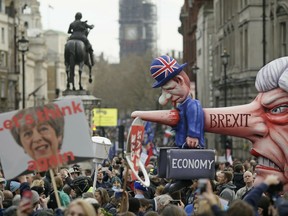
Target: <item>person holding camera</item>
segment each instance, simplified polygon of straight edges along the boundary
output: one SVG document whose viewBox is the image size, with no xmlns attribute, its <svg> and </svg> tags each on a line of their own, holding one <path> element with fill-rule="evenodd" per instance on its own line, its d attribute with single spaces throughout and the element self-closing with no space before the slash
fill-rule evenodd
<svg viewBox="0 0 288 216">
<path fill-rule="evenodd" d="M 224 207 L 222 205 L 224 204 L 221 204 L 219 196 L 214 193 L 213 191 L 213 187 L 211 183 L 208 179 L 198 179 L 200 180 L 198 184 L 199 195 L 198 196 L 196 200 L 194 200 L 194 215 L 199 215 L 197 214 L 206 215 L 225 216 L 226 216 L 225 212 L 223 211 Z"/>
<path fill-rule="evenodd" d="M 214 194 L 213 189 L 212 191 L 212 186 L 208 180 L 206 187 L 206 188 L 201 194 L 200 198 L 198 214 L 200 215 L 204 215 L 225 216 L 255 216 L 255 215 L 259 216 L 260 215 L 254 213 L 253 208 L 250 204 L 242 200 L 234 200 L 231 204 L 228 209 L 224 210 L 223 204 L 220 200 L 218 196 Z M 206 207 L 208 203 L 209 207 Z"/>
<path fill-rule="evenodd" d="M 104 173 L 102 169 L 102 167 L 100 167 L 99 169 L 98 167 L 97 177 L 96 184 L 96 188 L 100 188 L 99 187 L 107 189 L 112 188 L 112 186 L 110 182 L 109 181 L 105 181 L 104 177 Z M 92 179 L 94 179 L 95 171 L 92 176 Z"/>
<path fill-rule="evenodd" d="M 68 169 L 64 167 L 63 167 L 61 168 L 60 169 L 59 174 L 62 180 L 64 185 L 66 184 L 70 186 L 71 186 L 73 178 L 72 180 L 71 175 Z"/>
</svg>

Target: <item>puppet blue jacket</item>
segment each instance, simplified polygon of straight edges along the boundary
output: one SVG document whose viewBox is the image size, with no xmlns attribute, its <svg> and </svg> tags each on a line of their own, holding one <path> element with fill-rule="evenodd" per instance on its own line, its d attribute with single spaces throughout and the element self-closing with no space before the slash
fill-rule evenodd
<svg viewBox="0 0 288 216">
<path fill-rule="evenodd" d="M 198 138 L 200 148 L 205 148 L 204 137 L 204 114 L 203 109 L 199 101 L 193 99 L 189 96 L 185 101 L 177 106 L 178 112 L 179 110 L 180 119 L 178 124 L 172 129 L 174 129 L 176 133 L 175 140 L 176 146 L 181 148 L 186 142 L 186 137 Z"/>
</svg>

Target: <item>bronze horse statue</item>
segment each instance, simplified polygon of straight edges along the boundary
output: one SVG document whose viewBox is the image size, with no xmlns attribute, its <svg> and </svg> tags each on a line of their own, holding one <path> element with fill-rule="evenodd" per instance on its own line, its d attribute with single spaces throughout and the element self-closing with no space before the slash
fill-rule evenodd
<svg viewBox="0 0 288 216">
<path fill-rule="evenodd" d="M 92 66 L 89 60 L 89 55 L 86 49 L 84 42 L 80 40 L 74 39 L 70 40 L 69 39 L 65 45 L 64 56 L 66 69 L 67 79 L 67 90 L 70 90 L 70 84 L 72 84 L 72 90 L 76 90 L 74 82 L 75 72 L 75 66 L 78 65 L 79 67 L 79 90 L 83 90 L 83 88 L 81 82 L 81 77 L 84 65 L 87 65 L 89 69 L 89 83 L 93 82 L 92 81 L 91 70 Z"/>
</svg>

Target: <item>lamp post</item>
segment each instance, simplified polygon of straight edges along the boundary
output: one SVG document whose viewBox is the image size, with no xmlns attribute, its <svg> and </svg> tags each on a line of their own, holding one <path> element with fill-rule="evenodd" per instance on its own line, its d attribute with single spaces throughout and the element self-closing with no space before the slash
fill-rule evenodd
<svg viewBox="0 0 288 216">
<path fill-rule="evenodd" d="M 230 56 L 227 52 L 225 48 L 221 56 L 223 67 L 224 65 L 224 105 L 226 108 L 227 104 L 227 70 L 228 60 Z"/>
<path fill-rule="evenodd" d="M 224 65 L 224 107 L 227 107 L 227 70 L 228 60 L 230 56 L 227 52 L 225 48 L 221 56 L 222 62 L 223 67 Z M 227 140 L 228 142 L 227 137 L 225 134 L 223 137 L 223 142 L 225 150 L 225 155 L 227 160 L 227 152 L 228 148 L 227 143 L 228 145 Z"/>
<path fill-rule="evenodd" d="M 89 132 L 92 136 L 93 133 L 91 128 L 93 121 L 93 115 L 92 110 L 95 108 L 100 107 L 102 99 L 94 96 L 89 93 L 87 95 L 83 95 L 82 96 L 81 91 L 79 95 L 74 95 L 74 92 L 72 95 L 68 93 L 67 95 L 67 90 L 65 94 L 65 92 L 63 92 L 63 95 L 53 100 L 56 101 L 62 101 L 68 99 L 80 98 L 83 104 L 83 105 L 85 116 L 88 122 Z"/>
<path fill-rule="evenodd" d="M 85 113 L 89 126 L 90 131 L 93 136 L 93 132 L 91 128 L 93 121 L 93 117 L 91 113 L 93 109 L 94 108 L 99 107 L 101 104 L 101 99 L 96 97 L 92 95 L 83 95 L 81 97 L 85 111 Z"/>
<path fill-rule="evenodd" d="M 198 95 L 197 84 L 197 72 L 199 69 L 199 68 L 196 64 L 194 65 L 193 65 L 191 69 L 193 74 L 195 74 L 195 99 L 198 99 Z"/>
<path fill-rule="evenodd" d="M 29 50 L 29 40 L 25 38 L 23 32 L 22 35 L 21 39 L 18 40 L 18 50 L 22 52 L 22 101 L 23 99 L 22 103 L 22 107 L 24 110 L 25 106 L 25 52 Z"/>
</svg>

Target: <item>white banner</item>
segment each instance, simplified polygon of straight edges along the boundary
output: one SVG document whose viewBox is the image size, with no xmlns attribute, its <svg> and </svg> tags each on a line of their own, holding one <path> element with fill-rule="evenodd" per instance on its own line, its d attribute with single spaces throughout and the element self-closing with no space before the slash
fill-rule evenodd
<svg viewBox="0 0 288 216">
<path fill-rule="evenodd" d="M 72 164 L 94 158 L 94 153 L 92 147 L 92 142 L 89 131 L 89 127 L 84 113 L 85 113 L 81 99 L 75 98 L 52 103 L 37 107 L 31 107 L 26 109 L 0 114 L 0 158 L 4 173 L 6 179 L 10 179 L 26 173 L 30 173 L 36 171 L 45 171 L 50 168 L 54 168 L 66 164 Z"/>
</svg>

